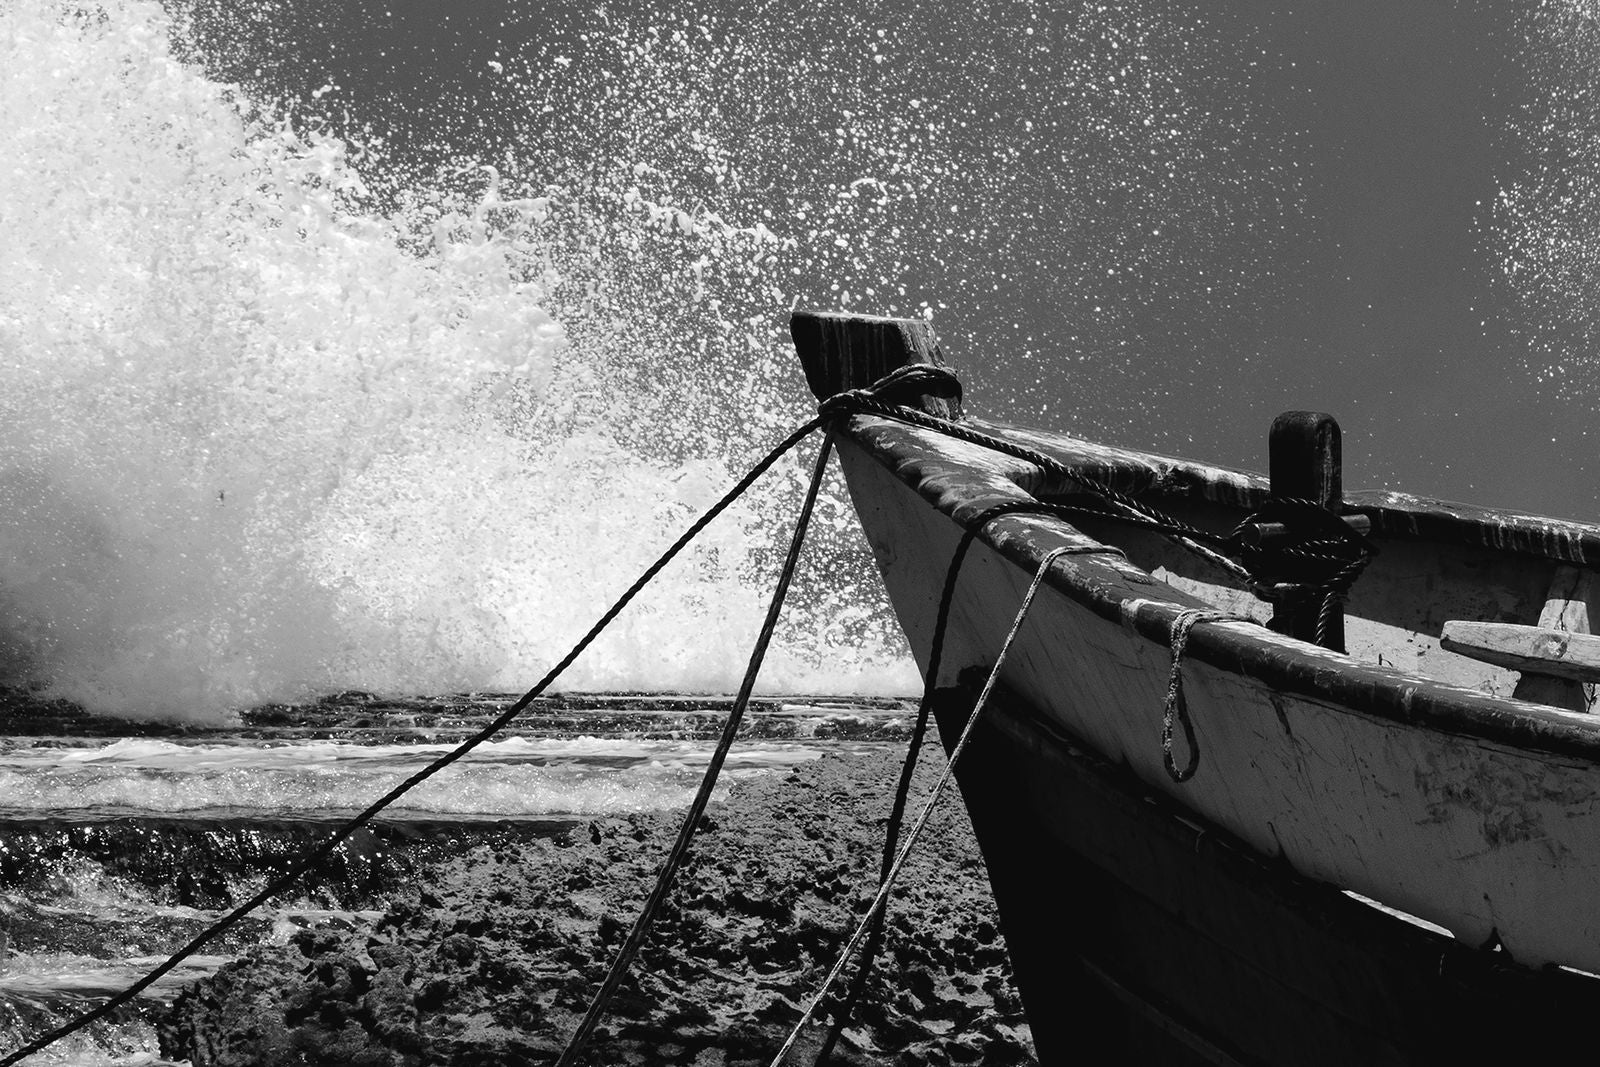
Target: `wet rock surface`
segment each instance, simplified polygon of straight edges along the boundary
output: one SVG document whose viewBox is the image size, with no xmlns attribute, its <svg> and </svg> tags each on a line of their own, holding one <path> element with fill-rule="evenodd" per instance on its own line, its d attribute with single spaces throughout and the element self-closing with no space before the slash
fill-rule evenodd
<svg viewBox="0 0 1600 1067">
<path fill-rule="evenodd" d="M 428 697 L 384 697 L 357 691 L 334 693 L 307 704 L 258 706 L 215 721 L 137 721 L 93 714 L 76 705 L 24 688 L 0 686 L 0 737 L 150 737 L 186 741 L 264 738 L 278 741 L 331 739 L 359 743 L 453 742 L 471 736 L 518 699 L 512 694 L 465 693 Z M 530 702 L 516 719 L 516 729 L 542 737 L 625 736 L 639 739 L 714 740 L 719 736 L 734 698 L 724 696 L 645 693 L 580 693 L 545 695 Z M 753 698 L 739 733 L 740 740 L 903 741 L 908 738 L 916 703 L 898 698 L 803 696 Z"/>
<path fill-rule="evenodd" d="M 295 1064 L 421 1065 L 542 1063 L 556 1059 L 653 884 L 677 828 L 675 814 L 596 819 L 555 838 L 491 842 L 425 870 L 380 919 L 348 929 L 306 930 L 286 945 L 261 947 L 180 995 L 159 1026 L 163 1053 L 198 1065 Z M 897 745 L 861 753 L 836 753 L 784 775 L 746 781 L 710 809 L 665 908 L 585 1055 L 590 1064 L 765 1065 L 815 992 L 871 895 L 900 755 Z M 1012 981 L 987 878 L 957 792 L 951 787 L 897 885 L 884 955 L 833 1061 L 845 1064 L 1019 1064 L 1032 1062 L 1031 1040 Z M 924 753 L 912 810 L 930 789 L 943 755 L 932 744 Z M 824 1029 L 813 1026 L 788 1062 L 811 1063 Z"/>
</svg>

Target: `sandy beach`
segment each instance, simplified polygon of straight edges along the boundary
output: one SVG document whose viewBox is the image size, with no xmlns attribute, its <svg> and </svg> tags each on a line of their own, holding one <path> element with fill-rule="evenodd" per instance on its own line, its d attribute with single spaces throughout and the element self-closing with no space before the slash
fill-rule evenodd
<svg viewBox="0 0 1600 1067">
<path fill-rule="evenodd" d="M 482 845 L 421 872 L 380 920 L 350 929 L 303 931 L 285 945 L 262 947 L 181 995 L 159 1025 L 163 1054 L 202 1066 L 271 1063 L 390 1065 L 541 1063 L 555 1060 L 644 899 L 677 828 L 674 814 L 597 819 L 554 839 Z M 797 769 L 742 782 L 710 809 L 666 907 L 586 1055 L 591 1064 L 765 1065 L 814 994 L 871 893 L 902 747 L 874 745 L 822 757 Z M 1031 1039 L 1014 988 L 986 873 L 954 788 L 945 795 L 892 901 L 884 956 L 833 1062 L 853 1064 L 1019 1064 L 1033 1062 Z M 928 793 L 944 757 L 934 741 L 924 749 L 912 803 Z M 788 1061 L 810 1064 L 823 1031 L 814 1027 Z"/>
</svg>

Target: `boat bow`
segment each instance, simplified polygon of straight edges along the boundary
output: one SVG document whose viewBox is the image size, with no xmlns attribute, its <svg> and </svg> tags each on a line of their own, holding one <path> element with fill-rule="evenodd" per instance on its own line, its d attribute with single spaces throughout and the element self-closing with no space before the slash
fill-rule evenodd
<svg viewBox="0 0 1600 1067">
<path fill-rule="evenodd" d="M 1299 872 L 1438 925 L 1471 946 L 1498 946 L 1520 962 L 1600 971 L 1600 922 L 1591 903 L 1600 868 L 1600 723 L 1595 717 L 1513 698 L 1514 675 L 1439 649 L 1444 616 L 1532 622 L 1556 568 L 1596 556 L 1600 529 L 1380 494 L 1352 494 L 1345 509 L 1361 516 L 1384 553 L 1349 594 L 1349 655 L 1275 632 L 1264 625 L 1271 610 L 1233 577 L 1158 534 L 1103 516 L 1004 515 L 986 523 L 959 580 L 939 683 L 990 663 L 1029 578 L 1049 552 L 1065 547 L 1002 676 L 1044 731 L 1058 731 L 1259 852 Z M 875 415 L 852 415 L 837 427 L 848 486 L 897 615 L 924 670 L 940 585 L 963 528 L 1000 503 L 1052 500 L 1070 488 L 1041 466 L 929 428 Z M 1233 523 L 1269 500 L 1269 480 L 1256 475 L 1048 434 L 968 421 L 986 434 L 1028 446 L 1095 481 L 1201 524 Z M 814 391 L 859 387 L 901 362 L 942 360 L 925 323 L 800 313 L 793 330 Z M 1208 613 L 1189 635 L 1181 668 L 1185 702 L 1199 748 L 1197 774 L 1179 784 L 1164 770 L 1160 738 L 1177 624 Z"/>
</svg>

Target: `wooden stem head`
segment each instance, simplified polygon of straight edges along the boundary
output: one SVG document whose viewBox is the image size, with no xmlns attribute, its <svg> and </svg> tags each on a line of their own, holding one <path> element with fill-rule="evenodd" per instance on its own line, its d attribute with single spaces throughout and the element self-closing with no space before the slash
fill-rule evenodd
<svg viewBox="0 0 1600 1067">
<path fill-rule="evenodd" d="M 810 388 L 820 401 L 845 390 L 869 386 L 890 372 L 908 364 L 925 363 L 941 367 L 946 365 L 930 325 L 924 321 L 827 312 L 797 311 L 791 317 L 791 333 Z M 918 406 L 927 413 L 954 420 L 961 419 L 960 400 L 927 396 Z"/>
</svg>

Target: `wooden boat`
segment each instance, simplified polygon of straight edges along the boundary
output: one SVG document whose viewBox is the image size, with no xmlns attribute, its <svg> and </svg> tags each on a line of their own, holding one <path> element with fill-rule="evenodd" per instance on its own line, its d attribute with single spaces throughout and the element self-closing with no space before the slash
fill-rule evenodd
<svg viewBox="0 0 1600 1067">
<path fill-rule="evenodd" d="M 1600 528 L 1383 492 L 1341 493 L 1337 428 L 1327 417 L 1292 412 L 1273 427 L 1270 477 L 961 418 L 959 400 L 924 394 L 906 405 L 947 419 L 918 425 L 872 412 L 840 416 L 835 432 L 850 493 L 910 646 L 925 672 L 941 590 L 962 530 L 1000 502 L 1073 504 L 1060 514 L 1008 513 L 984 522 L 955 586 L 936 708 L 947 744 L 971 710 L 973 677 L 987 673 L 1041 560 L 1061 548 L 999 677 L 1003 691 L 984 710 L 956 774 L 985 855 L 1021 990 L 1043 1062 L 1079 1062 L 1090 1048 L 1114 1049 L 1109 1061 L 1297 1064 L 1466 1063 L 1560 1052 L 1588 1036 L 1600 999 L 1600 719 L 1588 710 L 1600 638 L 1585 636 L 1600 590 Z M 925 323 L 800 312 L 791 323 L 798 355 L 819 398 L 866 386 L 902 364 L 943 362 Z M 1327 541 L 1363 565 L 1341 598 L 1283 561 Z M 1256 575 L 1174 531 L 1188 529 L 1241 549 L 1288 540 L 1289 554 Z M 1175 674 L 1187 720 L 1164 759 L 1161 733 Z M 1133 520 L 1128 505 L 1164 521 Z M 952 422 L 976 439 L 951 437 Z"/>
</svg>

